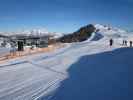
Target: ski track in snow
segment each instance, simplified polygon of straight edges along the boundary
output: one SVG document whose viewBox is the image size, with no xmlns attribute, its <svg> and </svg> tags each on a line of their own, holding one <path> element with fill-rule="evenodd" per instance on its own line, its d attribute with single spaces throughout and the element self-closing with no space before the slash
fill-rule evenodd
<svg viewBox="0 0 133 100">
<path fill-rule="evenodd" d="M 71 64 L 72 64 L 78 60 L 81 56 L 104 52 L 107 51 L 109 51 L 122 47 L 117 44 L 112 47 L 109 47 L 107 43 L 108 43 L 109 38 L 104 37 L 104 38 L 98 41 L 88 41 L 80 43 L 66 44 L 66 47 L 55 51 L 55 52 L 44 54 L 38 54 L 38 56 L 24 57 L 23 59 L 11 60 L 4 64 L 0 64 L 0 100 L 34 100 L 38 99 L 42 96 L 48 95 L 48 93 L 53 91 L 59 86 L 60 82 L 68 77 L 69 77 L 67 70 Z"/>
</svg>

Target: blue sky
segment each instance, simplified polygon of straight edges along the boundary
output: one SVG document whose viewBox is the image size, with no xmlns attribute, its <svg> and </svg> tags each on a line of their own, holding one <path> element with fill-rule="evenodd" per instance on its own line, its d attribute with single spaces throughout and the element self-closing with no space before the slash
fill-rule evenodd
<svg viewBox="0 0 133 100">
<path fill-rule="evenodd" d="M 90 23 L 95 24 L 97 23 L 110 25 L 120 27 L 131 30 L 133 27 L 133 1 L 131 0 L 0 0 L 0 31 L 16 31 L 26 29 L 31 29 L 41 27 L 43 27 L 53 32 L 72 32 L 76 30 L 80 27 L 82 26 Z"/>
</svg>

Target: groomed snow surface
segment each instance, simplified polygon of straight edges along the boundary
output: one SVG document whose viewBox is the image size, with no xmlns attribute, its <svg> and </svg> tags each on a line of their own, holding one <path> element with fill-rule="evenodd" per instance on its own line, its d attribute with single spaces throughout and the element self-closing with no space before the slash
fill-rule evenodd
<svg viewBox="0 0 133 100">
<path fill-rule="evenodd" d="M 66 46 L 53 52 L 49 53 L 34 55 L 26 57 L 9 60 L 8 62 L 0 64 L 0 100 L 133 100 L 133 95 L 132 97 L 133 89 L 132 85 L 133 67 L 133 60 L 132 62 L 133 54 L 133 48 L 123 47 L 121 44 L 123 37 L 116 38 L 114 39 L 115 43 L 112 47 L 108 46 L 110 37 L 102 34 L 97 34 L 99 35 L 94 34 L 89 40 L 81 43 L 66 44 Z"/>
</svg>

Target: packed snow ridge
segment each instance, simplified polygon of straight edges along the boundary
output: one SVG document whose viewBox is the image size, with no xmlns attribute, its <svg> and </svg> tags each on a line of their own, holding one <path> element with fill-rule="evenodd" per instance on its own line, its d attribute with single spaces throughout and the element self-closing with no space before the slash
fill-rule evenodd
<svg viewBox="0 0 133 100">
<path fill-rule="evenodd" d="M 0 64 L 0 100 L 132 100 L 133 98 L 132 94 L 133 88 L 129 83 L 132 83 L 133 67 L 133 63 L 131 59 L 133 56 L 133 48 L 129 48 L 122 45 L 122 41 L 119 40 L 125 39 L 125 35 L 127 40 L 131 39 L 132 35 L 128 34 L 127 36 L 126 32 L 117 29 L 111 29 L 101 25 L 96 25 L 97 29 L 101 29 L 92 35 L 87 41 L 76 43 L 66 43 L 64 47 L 52 52 L 48 53 L 43 53 L 20 58 L 12 59 Z M 110 37 L 114 39 L 114 43 L 112 47 L 109 46 L 109 41 Z M 117 34 L 121 35 L 116 37 L 116 33 Z"/>
</svg>

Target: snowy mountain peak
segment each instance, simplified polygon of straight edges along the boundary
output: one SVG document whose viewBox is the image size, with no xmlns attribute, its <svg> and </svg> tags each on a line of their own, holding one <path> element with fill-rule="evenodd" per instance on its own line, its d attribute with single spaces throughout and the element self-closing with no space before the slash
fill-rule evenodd
<svg viewBox="0 0 133 100">
<path fill-rule="evenodd" d="M 107 34 L 112 33 L 112 34 L 115 33 L 128 33 L 124 30 L 116 27 L 109 26 L 111 25 L 106 25 L 96 24 L 95 26 L 97 30 L 100 30 L 98 31 L 105 33 L 109 33 Z"/>
<path fill-rule="evenodd" d="M 124 30 L 116 27 L 109 26 L 111 25 L 106 25 L 96 24 L 95 27 L 97 31 L 101 34 L 105 36 L 108 36 L 112 38 L 124 37 L 128 35 L 125 33 L 128 33 Z"/>
<path fill-rule="evenodd" d="M 109 26 L 98 24 L 97 24 L 94 26 L 98 29 L 105 29 L 109 28 Z"/>
</svg>

